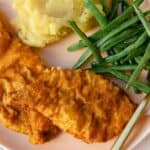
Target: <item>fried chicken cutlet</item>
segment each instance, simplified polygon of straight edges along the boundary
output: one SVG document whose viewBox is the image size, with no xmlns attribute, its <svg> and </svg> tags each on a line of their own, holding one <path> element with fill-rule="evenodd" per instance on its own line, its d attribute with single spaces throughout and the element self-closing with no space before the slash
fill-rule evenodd
<svg viewBox="0 0 150 150">
<path fill-rule="evenodd" d="M 62 130 L 67 132 L 78 138 L 79 138 L 88 143 L 106 141 L 110 139 L 115 136 L 119 135 L 130 118 L 134 111 L 136 106 L 133 104 L 124 92 L 110 81 L 103 76 L 97 75 L 93 72 L 88 70 L 70 70 L 68 69 L 64 70 L 57 68 L 49 68 L 44 65 L 37 55 L 32 52 L 30 48 L 20 42 L 19 38 L 13 38 L 10 45 L 0 58 L 0 81 L 5 79 L 11 88 L 6 89 L 2 83 L 0 88 L 2 95 L 2 100 L 5 105 L 3 106 L 9 106 L 14 107 L 18 106 L 25 108 L 27 107 L 32 110 L 35 110 L 47 118 L 52 121 L 52 123 Z"/>
<path fill-rule="evenodd" d="M 12 88 L 13 90 L 13 86 L 19 87 L 20 86 L 16 84 L 14 80 L 13 85 L 9 84 L 10 80 L 6 77 L 6 78 L 1 77 L 0 80 L 0 123 L 9 128 L 20 133 L 26 134 L 29 135 L 29 139 L 32 143 L 36 144 L 40 144 L 45 142 L 48 141 L 53 138 L 58 134 L 59 130 L 58 128 L 53 125 L 52 126 L 52 122 L 37 111 L 28 107 L 21 106 L 17 104 L 13 106 L 11 105 L 7 105 L 7 101 L 9 100 L 5 92 L 11 93 Z M 7 19 L 2 15 L 4 14 L 0 14 L 1 15 L 0 28 L 0 56 L 1 62 L 0 67 L 1 73 L 2 75 L 4 70 L 7 71 L 7 70 L 11 65 L 16 63 L 18 55 L 14 53 L 9 53 L 9 47 L 11 47 L 15 49 L 15 45 L 12 45 L 11 42 L 13 43 L 13 42 L 16 38 L 14 34 L 9 25 L 5 19 Z M 33 61 L 37 62 L 38 60 L 35 56 L 35 60 L 34 58 Z M 30 57 L 32 53 L 30 54 L 29 52 L 28 56 Z M 17 72 L 15 76 L 17 79 Z M 7 57 L 4 56 L 7 55 Z M 14 77 L 13 76 L 12 81 Z"/>
<path fill-rule="evenodd" d="M 22 134 L 29 135 L 29 141 L 33 144 L 41 144 L 46 142 L 50 140 L 56 136 L 59 130 L 56 127 L 52 126 L 52 124 L 50 120 L 49 120 L 40 113 L 33 109 L 31 109 L 27 107 L 20 107 L 16 108 L 9 106 L 3 106 L 5 105 L 1 103 L 0 106 L 0 123 L 4 125 L 6 127 L 12 130 Z"/>
</svg>

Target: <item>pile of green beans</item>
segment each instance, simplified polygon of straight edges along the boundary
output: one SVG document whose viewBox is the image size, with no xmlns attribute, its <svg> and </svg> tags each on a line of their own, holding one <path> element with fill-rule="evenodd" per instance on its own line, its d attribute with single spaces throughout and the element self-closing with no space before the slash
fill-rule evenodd
<svg viewBox="0 0 150 150">
<path fill-rule="evenodd" d="M 139 8 L 143 1 L 144 0 L 138 0 L 134 1 L 130 6 L 127 1 L 121 0 L 115 0 L 111 11 L 104 0 L 100 0 L 106 15 L 102 14 L 98 9 L 92 0 L 85 0 L 85 7 L 90 10 L 93 15 L 96 19 L 100 26 L 100 29 L 88 37 L 87 35 L 80 30 L 74 21 L 69 21 L 71 28 L 80 36 L 81 40 L 78 42 L 70 46 L 68 49 L 69 52 L 73 52 L 78 50 L 82 48 L 87 48 L 80 57 L 74 65 L 72 69 L 77 69 L 87 62 L 90 57 L 94 55 L 94 59 L 91 64 L 93 70 L 97 73 L 110 73 L 116 77 L 126 82 L 126 88 L 132 87 L 142 92 L 150 93 L 150 86 L 138 80 L 139 75 L 143 69 L 150 71 L 150 22 L 145 18 L 150 14 L 150 10 L 143 13 Z M 122 8 L 119 14 L 117 8 Z M 107 54 L 104 58 L 103 51 Z M 125 74 L 128 70 L 129 75 Z"/>
</svg>

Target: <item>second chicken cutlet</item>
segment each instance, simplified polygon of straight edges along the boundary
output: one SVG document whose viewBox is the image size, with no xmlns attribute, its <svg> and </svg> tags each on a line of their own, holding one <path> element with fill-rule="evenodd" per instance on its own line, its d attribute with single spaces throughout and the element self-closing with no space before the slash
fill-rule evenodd
<svg viewBox="0 0 150 150">
<path fill-rule="evenodd" d="M 32 110 L 35 110 L 50 120 L 51 120 L 54 125 L 78 138 L 79 138 L 88 143 L 106 141 L 120 134 L 123 129 L 133 113 L 136 107 L 130 100 L 124 92 L 110 81 L 103 76 L 97 75 L 93 72 L 88 70 L 64 70 L 57 68 L 47 68 L 42 62 L 37 55 L 32 52 L 30 48 L 21 43 L 18 38 L 13 38 L 10 45 L 5 52 L 1 55 L 0 60 L 0 81 L 6 80 L 10 88 L 5 88 L 4 84 L 1 84 L 1 95 L 3 103 L 7 106 L 10 106 L 14 108 L 19 105 L 21 109 L 27 107 Z"/>
</svg>

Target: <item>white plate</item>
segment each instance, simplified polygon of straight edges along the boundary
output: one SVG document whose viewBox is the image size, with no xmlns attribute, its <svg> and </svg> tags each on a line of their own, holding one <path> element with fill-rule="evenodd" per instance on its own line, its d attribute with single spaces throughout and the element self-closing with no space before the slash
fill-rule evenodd
<svg viewBox="0 0 150 150">
<path fill-rule="evenodd" d="M 110 150 L 112 143 L 113 145 L 114 139 L 106 143 L 90 144 L 86 144 L 83 142 L 74 138 L 66 133 L 62 133 L 60 136 L 53 140 L 45 144 L 41 145 L 33 145 L 29 143 L 27 137 L 9 130 L 1 126 L 0 127 L 0 150 L 2 149 L 19 150 L 67 150 L 75 150 L 79 149 L 86 150 Z M 78 39 L 78 37 L 74 35 L 70 35 L 70 36 L 66 38 L 58 43 L 54 44 L 40 53 L 40 55 L 47 65 L 60 66 L 64 68 L 71 68 L 71 67 L 78 58 L 80 56 L 81 52 L 73 53 L 68 53 L 66 50 L 68 46 L 76 40 Z M 136 145 L 146 134 L 147 133 L 145 128 L 146 124 L 150 122 L 150 119 L 147 117 L 140 121 L 134 130 L 134 133 L 130 136 L 130 140 L 127 142 L 126 146 L 128 147 L 132 147 Z M 0 9 L 3 9 L 6 14 L 11 18 L 13 17 L 15 13 L 11 6 L 13 1 L 9 0 L 0 0 Z M 142 131 L 142 133 L 137 132 L 139 129 L 139 127 Z"/>
</svg>

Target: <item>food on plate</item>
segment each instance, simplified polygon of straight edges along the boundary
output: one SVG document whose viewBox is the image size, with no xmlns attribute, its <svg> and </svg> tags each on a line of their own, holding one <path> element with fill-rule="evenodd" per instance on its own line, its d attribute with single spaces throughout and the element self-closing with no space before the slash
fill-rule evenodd
<svg viewBox="0 0 150 150">
<path fill-rule="evenodd" d="M 51 118 L 52 122 L 61 129 L 88 143 L 99 142 L 103 142 L 108 140 L 120 134 L 123 129 L 130 118 L 135 108 L 135 106 L 128 98 L 123 91 L 102 76 L 98 75 L 91 71 L 85 70 L 78 70 L 74 71 L 70 70 L 64 70 L 53 68 L 45 71 L 40 77 L 39 82 L 35 83 L 35 86 L 41 85 L 39 86 L 45 88 L 44 82 L 47 86 L 47 92 L 49 92 L 49 97 L 46 101 L 42 100 L 39 104 L 35 101 L 28 102 L 29 105 L 34 105 L 38 111 L 50 119 Z M 40 87 L 37 93 L 42 93 Z M 42 79 L 44 83 L 40 83 Z"/>
<path fill-rule="evenodd" d="M 14 0 L 14 7 L 17 12 L 17 17 L 15 23 L 15 25 L 18 31 L 20 38 L 27 44 L 33 46 L 39 47 L 43 47 L 58 40 L 67 35 L 71 32 L 71 30 L 68 25 L 68 20 L 72 19 L 76 21 L 79 26 L 85 31 L 96 25 L 96 21 L 94 20 L 92 15 L 90 11 L 84 7 L 84 0 Z M 95 4 L 97 5 L 98 9 L 102 11 L 102 8 L 100 3 L 99 0 L 94 0 Z"/>
<path fill-rule="evenodd" d="M 143 13 L 141 11 L 138 7 L 144 0 L 136 0 L 132 5 L 127 7 L 126 10 L 122 10 L 121 14 L 116 16 L 111 22 L 106 24 L 104 28 L 100 29 L 88 37 L 83 33 L 74 21 L 69 21 L 70 25 L 75 32 L 80 36 L 81 40 L 78 42 L 72 45 L 68 48 L 68 51 L 75 51 L 84 47 L 88 47 L 85 51 L 78 60 L 73 67 L 75 69 L 81 68 L 83 64 L 86 63 L 91 56 L 94 56 L 94 60 L 90 62 L 93 70 L 97 73 L 109 73 L 123 80 L 127 83 L 127 88 L 132 87 L 141 92 L 150 93 L 150 87 L 148 83 L 145 83 L 138 79 L 143 69 L 149 72 L 150 68 L 150 44 L 149 40 L 150 36 L 150 20 L 145 18 L 150 15 L 150 10 Z M 110 19 L 104 16 L 99 18 L 99 21 L 102 25 Z M 87 0 L 87 7 L 90 7 L 91 5 L 95 5 L 92 0 Z M 99 13 L 99 17 L 101 14 L 100 10 L 98 13 L 94 14 L 95 18 Z M 94 12 L 93 8 L 90 10 Z M 122 2 L 118 2 L 119 5 Z"/>
<path fill-rule="evenodd" d="M 21 46 L 15 36 L 7 25 L 9 25 L 3 20 L 2 22 L 2 15 L 1 13 L 0 30 L 0 57 L 1 61 L 0 68 L 0 123 L 4 125 L 4 126 L 20 133 L 27 134 L 30 138 L 30 142 L 31 142 L 35 144 L 40 144 L 45 142 L 48 141 L 53 138 L 59 133 L 59 129 L 57 127 L 53 125 L 51 121 L 36 110 L 26 106 L 22 106 L 18 104 L 13 105 L 9 105 L 9 96 L 13 90 L 14 88 L 18 88 L 18 91 L 24 85 L 20 83 L 23 81 L 23 76 L 21 76 L 21 71 L 29 75 L 27 70 L 26 70 L 25 66 L 18 72 L 19 66 L 18 61 L 20 59 L 19 63 L 25 62 L 27 66 L 28 64 L 29 63 L 33 63 L 33 67 L 35 63 L 39 63 L 39 59 L 29 51 L 27 50 L 26 52 L 27 47 L 25 46 Z M 28 80 L 24 80 L 24 84 L 27 85 L 29 81 Z M 21 50 L 22 48 L 22 53 L 18 53 L 20 48 Z M 18 68 L 14 69 L 12 67 L 16 65 Z M 24 91 L 21 91 L 25 94 L 29 94 Z M 30 59 L 31 57 L 30 62 L 28 60 L 28 56 Z M 5 74 L 4 76 L 3 72 L 4 70 Z M 18 82 L 15 80 L 17 78 Z M 15 93 L 18 94 L 19 96 L 19 93 Z M 19 97 L 22 98 L 24 97 Z"/>
<path fill-rule="evenodd" d="M 29 136 L 29 141 L 33 144 L 42 144 L 52 139 L 58 135 L 59 131 L 59 129 L 58 128 L 53 126 L 51 121 L 42 115 L 42 114 L 35 110 L 27 107 L 15 106 L 10 106 L 6 104 L 5 105 L 5 100 L 1 100 L 0 105 L 0 123 L 4 125 L 6 127 L 19 133 L 25 134 Z M 1 89 L 0 89 L 1 91 L 3 90 Z M 3 94 L 2 92 L 1 95 Z M 2 82 L 1 80 L 0 82 Z"/>
<path fill-rule="evenodd" d="M 38 56 L 27 46 L 21 43 L 17 37 L 13 36 L 9 39 L 9 43 L 5 41 L 8 45 L 1 55 L 0 58 L 0 82 L 1 104 L 0 111 L 4 108 L 9 114 L 2 118 L 9 117 L 12 119 L 19 117 L 16 121 L 18 121 L 17 128 L 19 132 L 22 132 L 22 115 L 28 120 L 29 126 L 31 126 L 33 132 L 35 129 L 35 136 L 31 131 L 31 135 L 36 137 L 36 133 L 45 130 L 50 132 L 42 132 L 44 137 L 45 136 L 50 133 L 50 136 L 57 133 L 57 128 L 53 124 L 59 128 L 88 143 L 106 141 L 120 134 L 136 108 L 136 105 L 132 103 L 125 92 L 103 76 L 97 75 L 93 72 L 89 70 L 64 70 L 52 67 L 49 68 L 45 66 Z M 2 123 L 12 129 L 15 124 L 11 124 L 7 125 L 7 120 Z M 9 32 L 5 31 L 5 26 L 1 26 L 0 33 L 4 30 L 9 38 Z M 46 120 L 41 126 L 42 127 L 36 126 L 38 122 L 43 122 L 40 120 Z M 13 109 L 17 111 L 23 110 L 23 112 L 19 113 L 14 112 Z M 32 113 L 26 116 L 28 109 Z M 44 124 L 51 119 L 52 123 Z M 1 40 L 4 41 L 3 36 L 1 36 Z"/>
<path fill-rule="evenodd" d="M 126 89 L 132 87 L 135 92 L 139 92 L 147 95 L 141 102 L 132 116 L 130 120 L 114 145 L 113 144 L 112 150 L 121 149 L 122 146 L 142 113 L 147 105 L 149 104 L 150 98 L 150 87 L 149 76 L 144 73 L 145 77 L 145 81 L 143 83 L 143 78 L 141 78 L 143 71 L 150 75 L 150 20 L 149 18 L 150 14 L 150 10 L 143 12 L 141 11 L 140 6 L 145 0 L 125 1 L 113 1 L 112 7 L 112 11 L 110 16 L 103 16 L 99 10 L 96 11 L 96 7 L 92 0 L 86 0 L 86 7 L 92 12 L 94 16 L 98 21 L 101 26 L 101 28 L 97 31 L 88 37 L 81 31 L 77 24 L 73 21 L 69 21 L 71 28 L 80 36 L 81 40 L 68 48 L 68 51 L 75 51 L 82 48 L 87 47 L 85 51 L 78 60 L 73 67 L 75 69 L 82 67 L 83 64 L 88 62 L 89 59 L 92 55 L 93 57 L 90 62 L 91 64 L 91 68 L 94 72 L 103 74 L 108 73 L 126 82 Z M 107 5 L 105 9 L 106 13 L 107 12 Z M 105 4 L 102 5 L 105 6 Z"/>
</svg>

